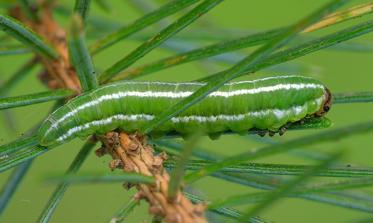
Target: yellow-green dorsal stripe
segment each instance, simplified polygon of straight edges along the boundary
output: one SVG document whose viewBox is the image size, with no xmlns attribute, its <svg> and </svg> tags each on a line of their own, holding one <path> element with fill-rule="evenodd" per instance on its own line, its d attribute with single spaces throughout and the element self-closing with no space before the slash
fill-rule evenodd
<svg viewBox="0 0 373 223">
<path fill-rule="evenodd" d="M 297 76 L 279 76 L 250 81 L 244 81 L 228 83 L 216 91 L 211 93 L 203 100 L 182 113 L 178 117 L 174 117 L 156 130 L 155 133 L 167 134 L 169 132 L 177 132 L 184 135 L 202 129 L 208 134 L 213 134 L 217 132 L 232 131 L 240 132 L 254 128 L 276 130 L 288 122 L 297 121 L 318 111 L 326 99 L 326 89 L 323 84 L 312 78 Z M 39 138 L 42 145 L 58 144 L 78 136 L 85 136 L 95 133 L 103 133 L 118 128 L 128 132 L 132 132 L 140 129 L 148 121 L 183 98 L 187 97 L 204 84 L 195 82 L 181 83 L 159 82 L 119 82 L 103 86 L 75 98 L 57 110 L 44 122 L 39 131 Z"/>
</svg>

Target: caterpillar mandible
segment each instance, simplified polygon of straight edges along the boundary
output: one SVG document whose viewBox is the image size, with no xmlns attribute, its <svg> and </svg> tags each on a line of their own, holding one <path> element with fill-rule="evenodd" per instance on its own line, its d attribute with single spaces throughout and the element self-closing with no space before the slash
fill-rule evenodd
<svg viewBox="0 0 373 223">
<path fill-rule="evenodd" d="M 181 135 L 185 135 L 202 130 L 209 135 L 230 131 L 241 133 L 254 128 L 276 132 L 288 123 L 296 122 L 310 116 L 323 116 L 329 109 L 331 105 L 331 93 L 320 81 L 308 77 L 296 76 L 278 76 L 249 81 L 243 81 L 227 83 L 216 91 L 211 93 L 201 101 L 157 128 L 152 133 L 157 135 L 175 132 Z M 126 132 L 134 132 L 142 128 L 148 122 L 179 101 L 190 95 L 204 84 L 199 82 L 178 83 L 162 82 L 139 82 L 131 81 L 108 84 L 74 98 L 51 114 L 42 124 L 38 133 L 39 143 L 44 146 L 60 144 L 76 137 L 84 137 L 96 133 L 101 134 L 116 129 L 120 129 Z"/>
</svg>

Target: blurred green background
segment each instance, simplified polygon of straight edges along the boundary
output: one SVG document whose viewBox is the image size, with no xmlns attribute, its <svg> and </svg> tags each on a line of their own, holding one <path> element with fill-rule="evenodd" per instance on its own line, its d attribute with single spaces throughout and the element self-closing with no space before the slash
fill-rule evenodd
<svg viewBox="0 0 373 223">
<path fill-rule="evenodd" d="M 200 45 L 214 42 L 221 38 L 225 39 L 235 35 L 270 29 L 287 25 L 301 18 L 318 8 L 327 1 L 323 0 L 303 1 L 294 0 L 268 1 L 226 0 L 198 21 L 180 33 L 176 37 L 199 35 L 201 30 L 222 34 L 197 42 L 189 40 L 189 44 Z M 246 78 L 251 79 L 266 76 L 288 74 L 311 76 L 324 82 L 333 92 L 366 91 L 373 91 L 373 51 L 358 52 L 334 48 L 321 51 L 273 68 L 259 72 Z M 0 220 L 0 222 L 35 222 L 56 186 L 43 180 L 49 176 L 63 174 L 82 145 L 83 140 L 77 139 L 37 158 Z M 111 216 L 130 199 L 136 190 L 125 191 L 119 182 L 109 184 L 91 184 L 73 185 L 68 189 L 51 222 L 108 222 Z M 260 216 L 278 223 L 307 222 L 345 222 L 369 216 L 369 214 L 326 204 L 293 198 L 295 199 L 282 199 Z M 373 166 L 373 152 L 372 133 L 351 137 L 326 144 L 321 144 L 308 149 L 323 151 L 333 151 L 340 148 L 346 149 L 349 153 L 343 158 L 343 162 L 356 166 Z M 46 116 L 53 103 L 46 103 L 28 107 L 18 108 L 6 111 L 13 116 L 17 129 L 16 134 L 7 128 L 3 121 L 6 116 L 2 111 L 0 127 L 0 143 L 4 144 L 20 136 L 35 124 Z M 215 65 L 206 60 L 182 65 L 143 77 L 140 79 L 153 80 L 183 81 L 196 79 L 223 69 L 230 66 L 226 64 Z M 199 147 L 221 154 L 232 155 L 265 145 L 255 137 L 231 136 L 222 137 L 215 141 L 205 138 Z M 111 10 L 108 14 L 96 4 L 92 4 L 90 15 L 100 18 L 106 18 L 114 25 L 127 24 L 143 14 L 128 0 L 112 0 L 107 2 Z M 334 122 L 333 128 L 373 119 L 373 104 L 359 104 L 335 105 L 327 116 Z M 160 29 L 154 25 L 152 29 L 147 29 L 132 38 L 123 41 L 95 56 L 94 61 L 98 71 L 102 71 L 138 46 L 144 36 L 154 33 Z M 214 200 L 235 194 L 241 194 L 256 190 L 208 177 L 191 185 L 192 189 L 207 199 Z M 6 80 L 23 64 L 30 58 L 32 54 L 0 56 L 0 81 Z M 46 90 L 36 77 L 40 70 L 39 66 L 9 95 L 17 95 Z M 109 157 L 98 158 L 92 153 L 81 169 L 80 173 L 106 173 L 110 171 L 108 167 Z M 257 161 L 264 162 L 294 164 L 312 164 L 312 162 L 290 155 L 278 155 Z M 151 222 L 145 202 L 141 202 L 140 206 L 133 211 L 126 222 Z M 170 50 L 156 49 L 133 66 L 156 60 L 174 53 Z M 316 133 L 323 130 L 308 130 L 306 131 L 288 132 L 282 137 L 274 136 L 275 140 L 282 141 L 304 135 Z M 319 36 L 354 24 L 357 21 L 351 21 L 307 35 L 313 37 Z M 373 44 L 373 33 L 354 39 L 350 43 Z M 68 27 L 68 20 L 60 14 L 56 14 L 58 19 L 64 27 Z M 71 11 L 74 1 L 57 1 Z M 5 183 L 10 171 L 0 174 L 0 186 Z M 90 42 L 103 33 L 95 31 L 90 33 Z M 165 20 L 166 24 L 183 14 L 180 13 Z M 253 48 L 239 51 L 240 55 L 252 52 Z M 156 6 L 168 1 L 153 0 Z M 350 6 L 368 1 L 351 1 Z M 373 19 L 371 14 L 358 21 Z M 363 191 L 373 193 L 373 188 L 364 188 Z M 241 211 L 246 207 L 239 207 Z M 105 20 L 101 20 L 105 25 Z"/>
</svg>

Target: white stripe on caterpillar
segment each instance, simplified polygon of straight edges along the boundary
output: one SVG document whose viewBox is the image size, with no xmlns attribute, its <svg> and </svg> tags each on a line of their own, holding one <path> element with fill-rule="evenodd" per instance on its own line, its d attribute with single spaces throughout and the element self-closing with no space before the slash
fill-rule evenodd
<svg viewBox="0 0 373 223">
<path fill-rule="evenodd" d="M 119 99 L 125 97 L 152 97 L 157 98 L 161 97 L 168 98 L 184 98 L 189 96 L 194 93 L 191 91 L 177 92 L 165 91 L 167 92 L 147 91 L 119 91 L 119 92 L 102 96 L 96 99 L 86 103 L 65 114 L 64 116 L 54 122 L 50 129 L 49 128 L 46 132 L 47 135 L 53 128 L 57 128 L 59 124 L 68 118 L 74 115 L 81 110 L 90 107 L 100 104 L 101 102 L 115 99 Z M 280 84 L 276 85 L 257 88 L 249 89 L 242 89 L 234 91 L 215 91 L 208 95 L 208 97 L 229 97 L 242 95 L 249 94 L 257 94 L 267 92 L 271 92 L 281 90 L 288 90 L 292 89 L 299 90 L 308 88 L 310 89 L 314 89 L 318 88 L 323 89 L 324 87 L 323 85 L 315 84 L 304 84 Z"/>
<path fill-rule="evenodd" d="M 174 117 L 170 119 L 174 123 L 179 123 L 181 122 L 186 123 L 191 121 L 195 121 L 200 123 L 207 122 L 214 122 L 222 120 L 227 121 L 240 121 L 247 117 L 264 117 L 272 112 L 278 120 L 288 115 L 293 112 L 297 115 L 302 112 L 308 102 L 307 101 L 304 105 L 300 106 L 293 106 L 287 109 L 282 110 L 280 109 L 269 109 L 249 112 L 244 114 L 229 115 L 195 116 L 196 115 L 188 116 Z M 71 136 L 76 133 L 90 128 L 94 126 L 98 126 L 105 125 L 111 123 L 115 120 L 124 121 L 139 121 L 137 120 L 150 121 L 156 117 L 154 115 L 142 114 L 133 114 L 131 115 L 117 114 L 104 119 L 94 121 L 86 123 L 82 125 L 76 126 L 70 129 L 63 135 L 58 138 L 57 141 L 62 142 L 67 139 Z M 324 94 L 323 96 L 315 100 L 317 106 L 320 106 L 322 102 L 325 98 Z"/>
</svg>

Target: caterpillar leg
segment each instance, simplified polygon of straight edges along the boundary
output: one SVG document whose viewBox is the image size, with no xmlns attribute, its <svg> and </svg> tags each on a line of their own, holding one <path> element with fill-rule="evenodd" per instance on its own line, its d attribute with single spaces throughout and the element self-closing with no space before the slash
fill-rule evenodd
<svg viewBox="0 0 373 223">
<path fill-rule="evenodd" d="M 284 125 L 279 129 L 277 130 L 263 130 L 258 133 L 259 136 L 263 137 L 268 133 L 269 136 L 272 137 L 276 135 L 277 132 L 281 137 L 284 134 L 291 123 L 288 123 Z"/>
<path fill-rule="evenodd" d="M 290 122 L 287 123 L 281 127 L 278 131 L 279 135 L 282 136 L 287 130 L 292 123 Z M 304 122 L 304 120 L 300 120 L 300 122 Z"/>
<path fill-rule="evenodd" d="M 286 132 L 288 128 L 291 124 L 290 122 L 286 124 L 281 127 L 278 132 L 279 132 L 280 137 L 281 136 Z"/>
<path fill-rule="evenodd" d="M 208 137 L 212 140 L 216 140 L 220 138 L 221 134 L 222 133 L 212 133 L 208 134 Z"/>
<path fill-rule="evenodd" d="M 258 134 L 259 136 L 264 137 L 268 131 L 264 130 L 262 132 L 261 130 Z"/>
<path fill-rule="evenodd" d="M 279 129 L 279 135 L 281 136 L 285 133 L 287 129 L 287 125 L 284 126 Z"/>
</svg>

